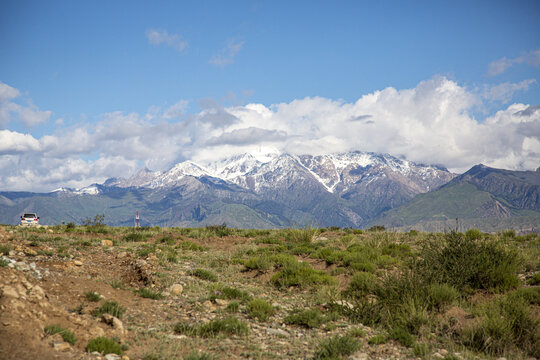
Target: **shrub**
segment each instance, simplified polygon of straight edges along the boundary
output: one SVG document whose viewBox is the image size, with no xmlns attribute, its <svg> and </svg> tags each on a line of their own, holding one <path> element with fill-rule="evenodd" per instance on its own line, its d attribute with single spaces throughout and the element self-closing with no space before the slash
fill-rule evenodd
<svg viewBox="0 0 540 360">
<path fill-rule="evenodd" d="M 318 233 L 318 229 L 314 227 L 310 224 L 303 228 L 288 229 L 286 235 L 287 240 L 296 243 L 312 243 L 314 236 Z"/>
<path fill-rule="evenodd" d="M 193 326 L 183 322 L 175 324 L 174 330 L 176 333 L 188 335 L 194 335 L 204 337 L 214 337 L 220 334 L 231 335 L 247 335 L 249 331 L 248 326 L 240 320 L 234 317 L 229 317 L 224 319 L 216 319 L 198 326 Z"/>
<path fill-rule="evenodd" d="M 232 302 L 231 302 L 226 306 L 225 310 L 230 313 L 238 313 L 240 309 L 240 305 L 238 302 L 234 301 Z"/>
<path fill-rule="evenodd" d="M 176 245 L 176 249 L 177 248 L 188 251 L 205 251 L 208 249 L 204 247 L 196 244 L 190 241 L 183 241 Z"/>
<path fill-rule="evenodd" d="M 313 269 L 309 264 L 296 261 L 284 264 L 282 270 L 272 276 L 271 280 L 272 284 L 278 288 L 286 288 L 293 286 L 306 287 L 316 285 L 333 284 L 336 280 L 324 271 Z"/>
<path fill-rule="evenodd" d="M 164 295 L 159 292 L 146 288 L 143 288 L 139 290 L 138 289 L 137 294 L 140 296 L 144 298 L 147 298 L 155 300 L 163 299 L 164 297 Z"/>
<path fill-rule="evenodd" d="M 262 322 L 266 321 L 267 319 L 275 313 L 275 310 L 269 303 L 262 299 L 254 299 L 247 304 L 247 310 L 249 318 L 255 318 Z"/>
<path fill-rule="evenodd" d="M 481 239 L 483 235 L 482 234 L 478 229 L 472 228 L 468 230 L 467 230 L 465 234 L 465 238 L 470 241 Z"/>
<path fill-rule="evenodd" d="M 413 346 L 413 354 L 417 357 L 423 358 L 424 357 L 429 353 L 430 349 L 429 344 L 423 343 L 415 343 Z"/>
<path fill-rule="evenodd" d="M 291 312 L 284 320 L 285 323 L 295 325 L 302 326 L 306 328 L 317 328 L 321 326 L 325 322 L 325 318 L 319 310 L 315 309 L 308 309 L 302 310 L 296 309 Z"/>
<path fill-rule="evenodd" d="M 212 272 L 208 270 L 198 268 L 193 270 L 190 273 L 190 275 L 197 277 L 203 280 L 214 282 L 217 282 L 218 279 L 216 275 Z"/>
<path fill-rule="evenodd" d="M 123 236 L 122 240 L 124 241 L 131 242 L 140 242 L 145 240 L 145 235 L 141 233 L 136 232 L 132 232 Z"/>
<path fill-rule="evenodd" d="M 498 355 L 503 354 L 514 347 L 522 349 L 530 355 L 537 356 L 538 346 L 540 342 L 540 328 L 539 321 L 534 318 L 525 300 L 514 296 L 508 296 L 499 298 L 484 306 L 479 315 L 479 322 L 470 328 L 464 330 L 462 335 L 464 344 L 469 347 L 475 350 L 484 352 L 491 355 Z"/>
<path fill-rule="evenodd" d="M 363 272 L 359 272 L 354 274 L 347 289 L 344 291 L 345 295 L 352 297 L 362 297 L 373 292 L 376 286 L 376 277 L 370 273 Z"/>
<path fill-rule="evenodd" d="M 94 309 L 93 315 L 97 317 L 103 315 L 101 314 L 107 313 L 120 319 L 125 311 L 125 308 L 120 305 L 115 301 L 106 301 L 101 307 L 95 310 Z"/>
<path fill-rule="evenodd" d="M 45 333 L 49 335 L 60 334 L 63 340 L 73 345 L 75 344 L 77 340 L 74 334 L 71 330 L 67 329 L 64 329 L 58 324 L 54 325 L 49 325 L 44 328 Z"/>
<path fill-rule="evenodd" d="M 368 344 L 373 345 L 377 345 L 384 344 L 387 342 L 387 338 L 386 336 L 382 334 L 379 334 L 372 337 L 368 340 Z"/>
<path fill-rule="evenodd" d="M 479 289 L 493 289 L 498 288 L 503 290 L 515 287 L 519 282 L 517 275 L 520 263 L 520 258 L 515 250 L 506 248 L 500 243 L 493 240 L 474 241 L 466 239 L 462 233 L 452 232 L 445 236 L 444 241 L 432 241 L 420 251 L 420 256 L 423 260 L 419 264 L 418 271 L 431 283 L 447 283 L 461 290 L 466 288 Z"/>
<path fill-rule="evenodd" d="M 388 338 L 397 341 L 402 345 L 407 347 L 411 347 L 414 343 L 414 339 L 413 335 L 409 333 L 409 331 L 403 328 L 398 327 L 393 329 L 389 332 Z"/>
<path fill-rule="evenodd" d="M 459 292 L 455 288 L 450 285 L 446 284 L 432 284 L 427 288 L 427 292 L 429 307 L 431 309 L 442 310 L 446 306 L 451 304 L 460 296 Z"/>
<path fill-rule="evenodd" d="M 228 228 L 226 224 L 224 223 L 220 225 L 207 225 L 206 228 L 209 232 L 213 232 L 216 236 L 221 237 L 229 236 L 233 233 L 233 229 Z"/>
<path fill-rule="evenodd" d="M 86 350 L 91 353 L 95 351 L 99 352 L 103 354 L 111 354 L 111 353 L 119 355 L 123 355 L 123 350 L 121 345 L 114 340 L 106 337 L 99 337 L 91 340 L 88 344 Z"/>
<path fill-rule="evenodd" d="M 175 241 L 174 237 L 170 234 L 167 234 L 162 236 L 156 240 L 156 243 L 164 243 L 168 245 L 174 245 L 176 241 Z"/>
<path fill-rule="evenodd" d="M 85 298 L 89 301 L 93 302 L 97 302 L 101 299 L 101 295 L 98 293 L 94 291 L 90 291 L 86 293 L 85 294 Z"/>
<path fill-rule="evenodd" d="M 361 345 L 357 340 L 352 337 L 347 335 L 343 336 L 338 335 L 326 340 L 321 342 L 315 354 L 314 359 L 333 359 L 345 357 L 350 355 L 360 349 Z"/>
<path fill-rule="evenodd" d="M 540 272 L 536 272 L 530 279 L 528 279 L 527 283 L 534 286 L 536 285 L 540 285 Z"/>
<path fill-rule="evenodd" d="M 0 259 L 0 267 L 7 267 L 9 263 L 9 261 L 5 259 L 1 258 Z"/>
<path fill-rule="evenodd" d="M 6 245 L 0 245 L 0 255 L 9 255 L 9 253 L 12 249 L 12 247 L 8 244 L 4 244 Z"/>
<path fill-rule="evenodd" d="M 228 299 L 236 299 L 244 301 L 250 300 L 251 296 L 248 292 L 234 288 L 228 287 L 224 287 L 219 290 L 220 294 L 221 292 L 221 297 Z"/>
<path fill-rule="evenodd" d="M 525 300 L 528 304 L 535 305 L 540 305 L 540 287 L 530 287 L 526 288 L 520 288 L 512 291 L 507 294 L 508 299 L 511 300 L 518 298 Z"/>
</svg>

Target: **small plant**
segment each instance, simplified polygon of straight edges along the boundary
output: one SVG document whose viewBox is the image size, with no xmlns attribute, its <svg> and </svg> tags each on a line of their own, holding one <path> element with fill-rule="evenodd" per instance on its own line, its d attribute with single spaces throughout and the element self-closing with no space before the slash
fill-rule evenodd
<svg viewBox="0 0 540 360">
<path fill-rule="evenodd" d="M 176 243 L 175 239 L 171 234 L 167 234 L 162 236 L 156 240 L 156 243 L 164 243 L 168 245 L 173 245 Z"/>
<path fill-rule="evenodd" d="M 255 318 L 259 321 L 264 322 L 271 316 L 275 313 L 275 310 L 269 303 L 262 299 L 254 299 L 247 304 L 247 310 L 249 318 Z"/>
<path fill-rule="evenodd" d="M 391 330 L 387 338 L 397 341 L 402 345 L 407 347 L 411 347 L 414 343 L 414 337 L 406 329 L 397 327 Z"/>
<path fill-rule="evenodd" d="M 481 239 L 483 235 L 482 234 L 478 229 L 472 228 L 468 230 L 467 230 L 465 234 L 465 237 L 466 239 L 471 241 Z"/>
<path fill-rule="evenodd" d="M 114 279 L 109 282 L 109 284 L 115 289 L 123 289 L 123 284 L 121 280 L 119 279 Z"/>
<path fill-rule="evenodd" d="M 7 244 L 3 245 L 0 245 L 0 255 L 9 255 L 9 253 L 12 249 L 11 245 Z"/>
<path fill-rule="evenodd" d="M 413 354 L 417 357 L 423 358 L 424 357 L 429 353 L 430 349 L 429 345 L 425 343 L 415 343 L 413 346 Z"/>
<path fill-rule="evenodd" d="M 205 251 L 208 249 L 204 247 L 196 244 L 190 241 L 182 241 L 175 247 L 183 250 L 194 251 Z"/>
<path fill-rule="evenodd" d="M 123 350 L 121 345 L 116 341 L 112 339 L 105 337 L 99 337 L 91 340 L 88 344 L 86 350 L 90 353 L 96 351 L 105 355 L 113 353 L 111 354 L 123 355 Z"/>
<path fill-rule="evenodd" d="M 123 236 L 122 240 L 128 242 L 140 242 L 145 240 L 145 238 L 144 234 L 136 232 L 132 232 Z"/>
<path fill-rule="evenodd" d="M 230 313 L 238 313 L 240 309 L 240 305 L 238 302 L 234 301 L 233 301 L 226 306 L 225 310 Z"/>
<path fill-rule="evenodd" d="M 216 293 L 220 293 L 215 295 L 217 297 L 221 297 L 227 299 L 235 299 L 243 301 L 247 301 L 251 299 L 251 295 L 248 292 L 234 288 L 230 287 L 223 287 Z"/>
<path fill-rule="evenodd" d="M 9 263 L 10 262 L 6 259 L 0 258 L 0 267 L 7 267 Z"/>
<path fill-rule="evenodd" d="M 101 307 L 95 310 L 94 309 L 93 315 L 97 317 L 103 315 L 101 314 L 107 313 L 120 319 L 125 311 L 125 308 L 120 305 L 115 301 L 106 301 Z"/>
<path fill-rule="evenodd" d="M 373 292 L 376 286 L 376 278 L 373 274 L 364 272 L 359 272 L 354 274 L 347 289 L 345 290 L 345 294 L 352 297 L 362 297 L 369 294 Z"/>
<path fill-rule="evenodd" d="M 198 268 L 193 270 L 190 273 L 190 275 L 197 277 L 203 280 L 214 282 L 217 282 L 218 279 L 216 275 L 212 272 L 208 270 Z"/>
<path fill-rule="evenodd" d="M 288 229 L 287 234 L 287 240 L 297 243 L 311 243 L 316 234 L 320 231 L 311 224 L 302 228 Z"/>
<path fill-rule="evenodd" d="M 146 298 L 156 300 L 163 299 L 164 297 L 164 295 L 159 292 L 146 288 L 142 288 L 142 289 L 136 291 L 138 295 L 144 298 Z"/>
<path fill-rule="evenodd" d="M 101 299 L 101 295 L 98 293 L 94 291 L 90 291 L 86 293 L 85 294 L 85 298 L 89 301 L 93 302 L 97 302 Z"/>
<path fill-rule="evenodd" d="M 387 342 L 387 338 L 386 336 L 382 334 L 379 334 L 372 337 L 368 340 L 368 344 L 373 345 L 377 345 L 384 344 Z"/>
<path fill-rule="evenodd" d="M 218 319 L 196 326 L 183 322 L 177 323 L 174 328 L 175 333 L 190 335 L 194 335 L 202 337 L 214 337 L 220 334 L 231 335 L 247 335 L 249 331 L 248 326 L 240 320 L 234 317 L 230 317 L 223 319 Z"/>
<path fill-rule="evenodd" d="M 357 340 L 352 337 L 347 335 L 343 336 L 338 335 L 326 340 L 321 342 L 316 352 L 314 358 L 317 359 L 333 359 L 342 358 L 350 355 L 360 349 L 361 345 Z"/>
<path fill-rule="evenodd" d="M 335 283 L 335 280 L 332 276 L 321 270 L 316 270 L 306 263 L 296 261 L 284 263 L 282 270 L 272 276 L 271 281 L 277 288 L 287 288 L 292 286 L 307 287 L 317 285 L 329 285 Z"/>
<path fill-rule="evenodd" d="M 285 324 L 290 324 L 302 326 L 306 328 L 317 328 L 321 326 L 325 322 L 325 318 L 319 310 L 315 309 L 307 309 L 305 310 L 293 310 L 284 320 Z"/>
<path fill-rule="evenodd" d="M 528 284 L 533 286 L 540 285 L 540 272 L 536 272 L 527 282 Z"/>
<path fill-rule="evenodd" d="M 365 335 L 366 337 L 366 333 L 363 329 L 359 328 L 353 328 L 349 330 L 347 334 L 350 336 L 357 338 L 363 338 Z"/>
<path fill-rule="evenodd" d="M 450 285 L 446 284 L 431 284 L 427 289 L 427 293 L 430 308 L 440 310 L 444 309 L 444 307 L 449 305 L 453 302 L 460 296 L 459 292 L 455 288 Z"/>
<path fill-rule="evenodd" d="M 54 325 L 49 325 L 44 328 L 45 333 L 49 335 L 60 334 L 63 340 L 73 345 L 75 344 L 77 340 L 73 332 L 68 329 L 64 329 L 58 324 Z"/>
</svg>

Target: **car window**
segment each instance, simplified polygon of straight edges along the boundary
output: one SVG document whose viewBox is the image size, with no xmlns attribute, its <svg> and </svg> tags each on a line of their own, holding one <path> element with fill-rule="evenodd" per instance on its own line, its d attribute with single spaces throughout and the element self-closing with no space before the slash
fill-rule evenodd
<svg viewBox="0 0 540 360">
<path fill-rule="evenodd" d="M 35 218 L 36 216 L 35 214 L 29 213 L 25 213 L 23 216 L 23 217 L 28 218 Z"/>
</svg>

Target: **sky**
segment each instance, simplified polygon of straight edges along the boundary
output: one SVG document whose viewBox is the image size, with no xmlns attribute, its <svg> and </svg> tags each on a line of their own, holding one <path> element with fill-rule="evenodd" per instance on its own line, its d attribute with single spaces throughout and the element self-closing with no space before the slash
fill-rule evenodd
<svg viewBox="0 0 540 360">
<path fill-rule="evenodd" d="M 279 151 L 295 154 L 323 154 L 357 150 L 385 153 L 420 163 L 441 165 L 459 174 L 478 164 L 515 170 L 534 170 L 540 166 L 540 1 L 231 1 L 0 1 L 0 191 L 50 191 L 59 187 L 80 188 L 113 177 L 128 177 L 141 168 L 164 171 L 185 159 L 203 163 L 238 154 L 257 151 Z"/>
</svg>

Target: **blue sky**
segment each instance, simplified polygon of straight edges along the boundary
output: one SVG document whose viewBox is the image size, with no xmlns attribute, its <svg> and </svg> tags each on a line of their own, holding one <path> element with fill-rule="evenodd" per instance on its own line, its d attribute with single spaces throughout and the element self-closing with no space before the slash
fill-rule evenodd
<svg viewBox="0 0 540 360">
<path fill-rule="evenodd" d="M 0 1 L 0 86 L 0 132 L 0 189 L 34 189 L 35 178 L 48 178 L 40 190 L 66 183 L 76 187 L 111 176 L 127 175 L 142 165 L 162 170 L 183 159 L 208 160 L 217 155 L 250 150 L 244 142 L 231 143 L 231 134 L 240 136 L 252 128 L 271 137 L 248 145 L 272 147 L 291 152 L 343 151 L 353 149 L 387 152 L 416 161 L 439 163 L 460 172 L 477 162 L 508 168 L 529 169 L 540 165 L 537 105 L 540 100 L 540 1 L 340 1 L 167 1 Z M 371 129 L 351 126 L 350 131 L 370 135 L 357 143 L 339 131 L 348 120 L 333 117 L 345 113 L 349 116 L 373 116 Z M 414 128 L 422 136 L 440 135 L 453 129 L 447 148 L 423 146 L 423 140 L 402 134 Z M 152 142 L 167 144 L 174 155 L 152 158 Z M 485 133 L 481 147 L 468 147 L 458 137 L 464 133 L 470 141 Z M 204 138 L 222 137 L 229 139 L 221 148 L 204 143 Z M 49 167 L 65 166 L 63 176 L 50 174 Z M 119 124 L 138 129 L 120 136 Z M 378 104 L 358 100 L 376 94 Z M 22 169 L 29 158 L 34 159 L 30 169 Z M 115 133 L 115 143 L 105 134 Z M 266 121 L 259 119 L 268 110 Z"/>
</svg>

